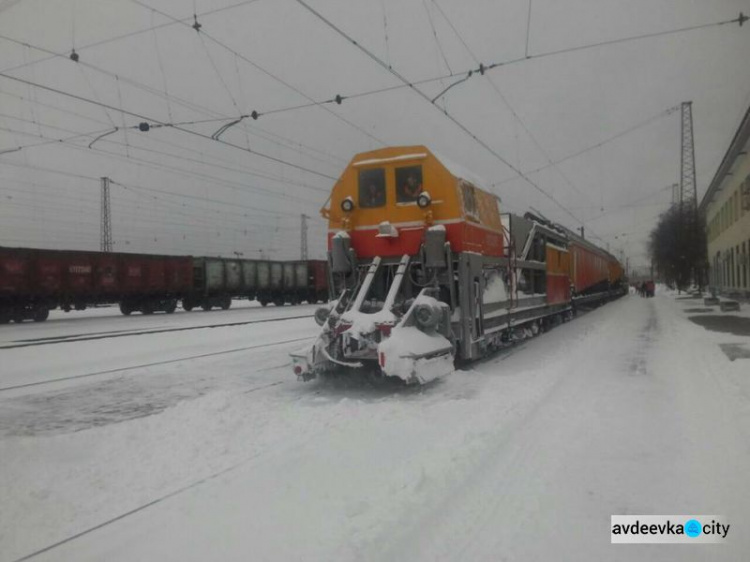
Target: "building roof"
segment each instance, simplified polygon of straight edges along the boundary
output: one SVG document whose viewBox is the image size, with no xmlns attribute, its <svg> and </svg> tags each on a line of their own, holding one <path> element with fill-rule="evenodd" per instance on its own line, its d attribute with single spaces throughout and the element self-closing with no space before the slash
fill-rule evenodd
<svg viewBox="0 0 750 562">
<path fill-rule="evenodd" d="M 750 106 L 746 112 L 721 163 L 718 168 L 700 204 L 700 208 L 701 212 L 705 212 L 708 206 L 719 191 L 724 180 L 729 173 L 736 159 L 742 152 L 750 137 Z"/>
</svg>

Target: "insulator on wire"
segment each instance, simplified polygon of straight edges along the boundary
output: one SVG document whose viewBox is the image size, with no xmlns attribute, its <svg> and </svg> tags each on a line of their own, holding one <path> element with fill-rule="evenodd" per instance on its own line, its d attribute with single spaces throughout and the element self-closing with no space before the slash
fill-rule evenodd
<svg viewBox="0 0 750 562">
<path fill-rule="evenodd" d="M 72 49 L 71 53 L 70 53 L 69 57 L 72 61 L 77 62 L 79 61 L 79 54 L 74 50 L 76 49 Z"/>
<path fill-rule="evenodd" d="M 340 95 L 336 95 L 336 96 L 334 99 L 337 104 L 341 105 L 342 102 L 344 98 Z"/>
<path fill-rule="evenodd" d="M 254 109 L 250 115 L 251 116 L 253 120 L 257 120 L 259 116 L 259 113 L 256 111 Z"/>
<path fill-rule="evenodd" d="M 192 26 L 193 29 L 197 32 L 199 32 L 202 26 L 203 25 L 199 23 L 197 19 L 197 16 L 198 15 L 194 14 L 194 23 Z"/>
<path fill-rule="evenodd" d="M 138 129 L 143 132 L 147 132 L 150 130 L 150 126 L 149 123 L 145 122 L 141 122 L 138 126 Z"/>
</svg>

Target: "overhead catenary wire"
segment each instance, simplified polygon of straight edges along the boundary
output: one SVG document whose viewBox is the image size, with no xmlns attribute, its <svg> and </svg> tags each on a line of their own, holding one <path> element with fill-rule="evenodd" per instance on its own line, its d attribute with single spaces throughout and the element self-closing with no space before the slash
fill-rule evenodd
<svg viewBox="0 0 750 562">
<path fill-rule="evenodd" d="M 117 108 L 113 106 L 72 93 L 17 77 L 9 75 L 5 73 L 0 73 L 1 77 L 48 91 L 87 103 L 101 106 L 103 108 L 121 112 L 127 115 L 149 122 L 154 122 L 166 126 L 168 124 L 158 119 L 139 113 L 121 108 Z M 301 171 L 329 179 L 335 181 L 337 178 L 310 168 L 293 163 L 280 158 L 237 145 L 221 139 L 213 139 L 209 136 L 196 131 L 184 128 L 179 126 L 171 125 L 172 129 L 226 145 L 249 153 L 265 159 L 297 169 Z"/>
<path fill-rule="evenodd" d="M 552 159 L 547 151 L 541 144 L 495 83 L 489 74 L 487 78 L 488 83 L 492 89 L 511 113 L 516 121 L 524 130 L 550 164 L 552 163 Z M 440 6 L 437 0 L 432 1 L 461 43 L 475 62 L 480 63 L 479 59 L 463 38 L 455 26 Z M 579 195 L 590 200 L 590 197 L 579 189 L 558 167 L 556 170 L 568 186 Z M 531 2 L 529 0 L 529 17 L 530 19 Z M 527 49 L 528 47 L 528 37 L 527 39 Z"/>
<path fill-rule="evenodd" d="M 196 153 L 204 157 L 202 160 L 159 150 L 152 147 L 147 148 L 131 145 L 130 149 L 168 157 L 187 162 L 191 162 L 240 174 L 253 176 L 272 181 L 295 186 L 323 193 L 328 193 L 330 189 L 316 186 L 252 169 L 222 165 L 213 160 L 228 162 L 212 154 L 210 159 L 206 159 L 203 152 L 176 144 L 160 139 L 149 137 L 149 141 L 174 147 L 184 151 Z M 73 134 L 72 136 L 55 139 L 50 139 L 46 142 L 25 145 L 12 149 L 14 151 L 57 143 L 65 143 L 80 137 L 87 137 L 99 135 L 100 139 L 117 131 L 110 129 L 99 130 L 86 133 L 77 133 L 71 130 L 39 122 L 40 126 Z M 137 158 L 131 155 L 127 156 L 113 154 L 105 151 L 100 151 L 112 156 L 124 157 L 135 162 L 142 162 L 168 169 L 173 169 L 176 173 L 198 177 L 234 186 L 239 185 L 223 178 L 201 174 L 184 169 L 171 168 L 163 163 L 158 163 Z M 275 190 L 255 187 L 249 184 L 244 185 L 256 191 L 260 191 L 284 198 L 287 198 Z M 0 113 L 0 117 L 8 118 L 24 122 L 32 123 L 32 121 L 18 117 Z M 126 145 L 108 137 L 104 142 L 120 146 Z M 20 134 L 48 139 L 43 135 L 34 135 L 21 131 L 10 131 Z M 82 148 L 79 144 L 70 148 Z M 87 147 L 92 149 L 92 143 Z"/>
<path fill-rule="evenodd" d="M 450 78 L 459 78 L 482 76 L 487 72 L 504 67 L 574 52 L 629 42 L 688 32 L 735 23 L 743 23 L 747 17 L 741 14 L 737 18 L 636 35 L 559 49 L 485 64 L 480 64 L 474 68 L 459 70 L 440 75 L 409 82 L 364 91 L 338 95 L 317 101 L 307 97 L 308 102 L 264 110 L 256 110 L 257 116 L 276 114 L 319 106 L 334 104 L 340 104 L 342 100 L 350 100 L 443 81 Z M 180 20 L 153 8 L 138 0 L 130 1 L 174 20 L 172 23 L 181 23 L 185 25 L 193 18 L 184 18 Z M 226 121 L 234 120 L 241 116 L 245 120 L 250 114 L 233 117 L 214 118 L 203 121 L 187 121 L 179 124 L 186 124 Z M 31 45 L 0 35 L 0 38 L 36 48 Z M 248 62 L 246 58 L 230 49 L 232 53 L 238 54 L 239 58 Z M 387 69 L 391 64 L 386 64 Z M 55 56 L 63 56 L 56 53 Z M 218 43 L 227 48 L 224 44 Z M 205 35 L 215 41 L 215 39 Z"/>
<path fill-rule="evenodd" d="M 410 88 L 460 76 L 466 78 L 483 74 L 494 69 L 536 59 L 540 59 L 588 49 L 686 32 L 734 23 L 743 24 L 747 17 L 741 13 L 737 18 L 631 36 L 523 56 L 486 65 L 480 64 L 477 68 L 453 72 L 443 75 L 366 91 L 337 96 L 317 101 L 310 99 L 306 103 L 255 112 L 257 116 L 273 114 L 340 102 L 346 99 L 352 99 L 384 93 L 409 87 Z M 170 24 L 180 24 L 187 25 L 192 18 L 179 19 L 157 10 L 138 0 L 130 1 L 170 19 Z M 157 123 L 163 126 L 172 126 L 235 120 L 239 117 L 217 117 L 212 119 L 188 121 L 179 123 Z M 22 45 L 53 54 L 50 58 L 65 56 L 0 34 L 0 38 Z M 240 58 L 252 64 L 247 58 L 219 43 Z M 224 8 L 228 9 L 253 2 L 241 2 Z M 223 9 L 218 9 L 202 13 L 204 15 L 214 13 Z M 88 46 L 92 47 L 109 41 L 105 40 Z M 130 36 L 129 33 L 111 40 Z M 245 119 L 251 115 L 241 115 L 240 118 Z M 133 34 L 151 30 L 151 27 Z M 1 72 L 3 74 L 18 67 Z M 140 84 L 139 87 L 148 88 L 147 86 Z"/>
<path fill-rule="evenodd" d="M 152 31 L 154 31 L 175 25 L 179 22 L 172 21 L 154 25 L 112 37 L 99 40 L 83 45 L 78 46 L 78 52 L 119 41 Z M 201 18 L 210 16 L 217 13 L 235 9 L 240 7 L 258 2 L 260 0 L 244 0 L 239 2 L 205 11 L 197 14 Z M 58 57 L 67 57 L 67 54 L 57 53 L 51 53 L 50 56 L 42 58 L 11 67 L 2 69 L 2 72 L 10 72 L 48 61 Z M 181 19 L 182 22 L 193 21 L 193 14 L 189 16 Z"/>
<path fill-rule="evenodd" d="M 538 185 L 521 171 L 475 134 L 445 109 L 437 106 L 433 100 L 397 71 L 388 65 L 376 55 L 366 48 L 312 7 L 303 0 L 295 0 L 299 4 L 365 54 L 365 55 L 409 87 L 413 91 L 443 114 L 473 140 L 498 160 L 522 177 L 535 189 L 550 200 L 578 223 L 582 223 L 579 219 L 552 195 Z"/>
<path fill-rule="evenodd" d="M 78 60 L 74 63 L 93 70 L 114 79 L 120 80 L 133 87 L 155 96 L 162 97 L 166 102 L 171 102 L 196 112 L 215 116 L 209 119 L 174 123 L 170 122 L 151 123 L 151 126 L 164 126 L 187 125 L 211 122 L 228 121 L 236 118 L 231 116 L 222 116 L 218 111 L 207 108 L 137 81 L 120 75 L 82 60 Z M 321 150 L 264 130 L 256 126 L 250 131 L 244 130 L 266 141 L 281 146 L 288 146 L 292 145 L 304 147 L 306 151 L 322 155 L 333 160 L 340 160 Z M 71 62 L 68 57 L 45 48 L 0 34 L 0 38 L 28 49 L 32 49 L 51 54 L 53 59 L 58 56 L 63 57 L 66 62 Z M 108 119 L 114 128 L 114 123 L 107 114 Z M 282 140 L 273 140 L 268 136 L 272 136 Z M 307 156 L 322 162 L 319 158 Z M 88 77 L 84 76 L 90 84 Z M 325 163 L 330 165 L 330 161 Z"/>
<path fill-rule="evenodd" d="M 527 174 L 534 174 L 587 153 L 625 136 L 679 110 L 681 106 L 677 105 L 666 109 L 653 116 L 604 139 L 566 156 L 540 167 L 524 172 Z M 492 184 L 498 186 L 520 179 L 516 176 Z"/>
<path fill-rule="evenodd" d="M 241 193 L 248 193 L 253 192 L 273 198 L 317 204 L 319 200 L 313 200 L 291 195 L 277 190 L 255 186 L 245 183 L 240 183 L 226 179 L 176 167 L 170 166 L 164 163 L 112 152 L 92 147 L 93 141 L 86 147 L 66 142 L 79 137 L 96 135 L 100 132 L 77 134 L 70 137 L 50 140 L 46 142 L 22 146 L 12 150 L 14 151 L 55 143 L 60 143 L 69 148 L 83 151 L 87 150 L 112 158 L 131 161 L 150 168 L 161 170 L 166 170 L 177 175 L 204 180 L 214 185 L 218 184 Z M 203 164 L 203 161 L 153 149 L 133 147 L 134 150 L 163 155 L 175 159 Z M 23 135 L 47 139 L 45 135 L 40 135 L 0 127 L 0 130 L 5 130 Z M 292 182 L 299 186 L 324 193 L 329 193 L 327 189 L 320 189 L 296 182 Z M 104 132 L 94 139 L 95 141 L 116 131 L 111 130 Z M 122 143 L 107 139 L 102 141 L 121 146 L 126 146 Z M 283 182 L 283 178 L 273 180 Z M 247 173 L 241 170 L 236 170 L 240 173 Z"/>
<path fill-rule="evenodd" d="M 446 74 L 395 85 L 337 96 L 318 101 L 308 98 L 308 102 L 257 112 L 258 116 L 272 114 L 341 102 L 346 99 L 354 99 L 437 82 L 450 78 L 460 77 L 481 75 L 495 69 L 537 59 L 541 59 L 578 51 L 693 31 L 735 23 L 743 24 L 748 17 L 741 13 L 737 18 L 635 35 L 549 51 L 495 62 L 486 65 L 482 64 L 475 68 L 451 72 Z M 138 0 L 130 1 L 169 18 L 170 22 L 161 26 L 152 27 L 88 45 L 85 47 L 92 47 L 170 25 L 181 24 L 191 27 L 188 22 L 193 20 L 192 16 L 180 19 L 155 9 Z M 48 59 L 67 56 L 0 34 L 0 38 L 21 45 L 52 54 Z M 253 2 L 259 0 L 251 0 L 205 12 L 199 15 L 207 15 Z M 188 121 L 180 124 L 188 124 L 215 121 L 230 121 L 238 118 L 229 116 L 202 121 Z M 219 44 L 250 64 L 256 64 L 220 42 Z M 6 74 L 25 65 L 21 65 L 13 68 L 3 70 L 0 74 Z M 149 88 L 142 84 L 138 85 L 143 88 Z M 247 119 L 249 115 L 239 116 Z M 216 42 L 218 40 L 205 35 Z M 169 123 L 161 123 L 166 127 Z M 185 104 L 190 103 L 182 100 Z"/>
<path fill-rule="evenodd" d="M 180 24 L 194 29 L 203 37 L 205 37 L 245 62 L 261 73 L 289 89 L 310 102 L 314 103 L 315 100 L 295 86 L 271 72 L 248 57 L 230 47 L 224 42 L 209 34 L 200 27 L 196 29 L 188 24 L 163 11 L 156 9 L 140 0 L 130 0 L 131 2 L 144 8 L 155 12 Z M 386 144 L 383 140 L 378 138 L 362 127 L 356 124 L 321 104 L 316 104 L 321 106 L 324 110 L 349 126 L 357 130 L 372 140 L 382 145 Z"/>
</svg>

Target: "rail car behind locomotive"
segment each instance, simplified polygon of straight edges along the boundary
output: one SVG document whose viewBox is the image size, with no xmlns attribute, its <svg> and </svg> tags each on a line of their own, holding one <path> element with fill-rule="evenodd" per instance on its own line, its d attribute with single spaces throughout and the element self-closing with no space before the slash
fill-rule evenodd
<svg viewBox="0 0 750 562">
<path fill-rule="evenodd" d="M 329 206 L 321 211 L 329 221 L 328 239 L 332 302 L 315 314 L 323 329 L 312 347 L 292 355 L 294 373 L 304 381 L 332 371 L 362 368 L 420 384 L 453 371 L 455 359 L 473 360 L 514 341 L 532 336 L 550 326 L 572 318 L 578 297 L 606 300 L 622 294 L 614 258 L 582 239 L 573 239 L 569 231 L 535 215 L 500 215 L 500 201 L 467 173 L 422 146 L 386 148 L 356 155 L 333 188 Z"/>
</svg>

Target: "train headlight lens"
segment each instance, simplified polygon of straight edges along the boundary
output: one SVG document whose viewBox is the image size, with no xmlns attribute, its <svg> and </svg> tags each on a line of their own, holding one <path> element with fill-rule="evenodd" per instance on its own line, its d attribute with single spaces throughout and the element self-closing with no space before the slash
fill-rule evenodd
<svg viewBox="0 0 750 562">
<path fill-rule="evenodd" d="M 350 197 L 346 197 L 341 203 L 341 207 L 342 211 L 348 213 L 353 211 L 355 206 L 354 203 L 353 199 Z"/>
<path fill-rule="evenodd" d="M 427 208 L 431 203 L 431 197 L 428 191 L 424 191 L 420 193 L 417 199 L 417 203 L 420 208 Z"/>
</svg>

